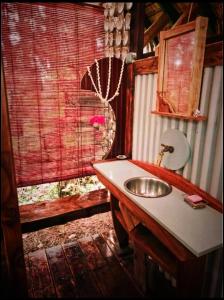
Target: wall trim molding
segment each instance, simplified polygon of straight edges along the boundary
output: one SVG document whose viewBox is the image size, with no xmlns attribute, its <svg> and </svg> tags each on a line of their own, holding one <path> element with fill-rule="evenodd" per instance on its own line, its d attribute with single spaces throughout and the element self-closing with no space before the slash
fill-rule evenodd
<svg viewBox="0 0 224 300">
<path fill-rule="evenodd" d="M 221 42 L 211 43 L 213 44 L 207 44 L 205 50 L 204 67 L 210 67 L 214 66 L 223 65 L 223 41 L 219 41 Z M 150 57 L 138 60 L 133 63 L 134 73 L 134 75 L 144 75 L 149 74 L 158 73 L 158 56 L 154 56 Z"/>
</svg>

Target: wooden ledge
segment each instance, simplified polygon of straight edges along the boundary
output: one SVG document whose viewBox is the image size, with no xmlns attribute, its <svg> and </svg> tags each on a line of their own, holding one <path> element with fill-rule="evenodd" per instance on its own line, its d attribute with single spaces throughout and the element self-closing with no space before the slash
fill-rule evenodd
<svg viewBox="0 0 224 300">
<path fill-rule="evenodd" d="M 51 201 L 45 201 L 33 204 L 23 205 L 19 207 L 20 213 L 20 220 L 23 233 L 37 230 L 56 225 L 64 224 L 65 223 L 77 219 L 91 216 L 98 213 L 106 212 L 110 210 L 110 196 L 108 193 L 107 189 L 102 189 L 79 195 L 69 196 L 61 198 Z"/>
<path fill-rule="evenodd" d="M 199 121 L 203 121 L 207 120 L 207 116 L 200 116 L 196 117 L 192 116 L 181 115 L 173 113 L 169 113 L 156 111 L 151 111 L 152 114 L 155 114 L 160 116 L 163 117 L 178 118 L 178 119 L 189 120 L 198 122 Z"/>
</svg>

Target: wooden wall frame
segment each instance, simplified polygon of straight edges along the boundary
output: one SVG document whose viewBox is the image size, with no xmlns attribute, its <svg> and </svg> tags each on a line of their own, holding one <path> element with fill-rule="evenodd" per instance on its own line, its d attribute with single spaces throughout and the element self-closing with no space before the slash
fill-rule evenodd
<svg viewBox="0 0 224 300">
<path fill-rule="evenodd" d="M 14 162 L 13 159 L 12 144 L 10 136 L 10 130 L 7 99 L 6 94 L 2 60 L 1 63 L 1 138 L 2 136 L 1 145 L 1 272 L 2 276 L 1 287 L 1 293 L 3 298 L 10 299 L 28 299 L 28 290 L 24 257 L 21 227 L 17 194 Z"/>
<path fill-rule="evenodd" d="M 183 25 L 178 26 L 170 30 L 160 32 L 160 47 L 158 63 L 158 71 L 157 98 L 156 109 L 157 113 L 166 113 L 176 116 L 180 116 L 192 118 L 194 111 L 198 108 L 200 96 L 204 58 L 206 39 L 206 35 L 208 23 L 208 18 L 202 17 L 197 17 L 196 20 Z M 178 77 L 178 72 L 175 73 L 175 68 L 171 69 L 172 65 L 170 62 L 168 70 L 168 47 L 176 50 L 173 45 L 169 46 L 172 38 L 172 41 L 179 39 L 178 42 L 181 43 L 181 39 L 187 41 L 192 42 L 192 47 L 189 46 L 188 52 L 184 51 L 183 58 L 184 60 L 186 52 L 188 53 L 192 63 L 188 65 L 188 61 L 186 62 L 186 71 L 182 71 L 180 77 Z M 184 87 L 188 90 L 184 95 L 180 83 L 179 94 L 180 96 L 182 92 L 183 97 L 179 97 L 175 90 L 170 90 L 169 84 L 167 87 L 168 77 L 171 71 L 173 76 L 174 76 L 172 85 L 176 84 L 178 86 L 181 77 L 182 81 L 186 80 L 187 83 L 184 83 Z M 179 61 L 183 64 L 183 59 Z M 176 107 L 178 102 L 178 108 Z"/>
</svg>

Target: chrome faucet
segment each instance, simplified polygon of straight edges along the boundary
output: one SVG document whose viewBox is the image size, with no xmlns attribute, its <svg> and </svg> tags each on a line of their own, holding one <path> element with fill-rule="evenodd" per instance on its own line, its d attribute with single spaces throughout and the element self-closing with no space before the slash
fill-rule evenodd
<svg viewBox="0 0 224 300">
<path fill-rule="evenodd" d="M 164 148 L 159 152 L 157 160 L 156 165 L 159 166 L 161 165 L 162 159 L 164 155 L 165 152 L 173 153 L 174 149 L 174 147 L 172 146 L 167 145 L 163 144 L 160 145 Z"/>
</svg>

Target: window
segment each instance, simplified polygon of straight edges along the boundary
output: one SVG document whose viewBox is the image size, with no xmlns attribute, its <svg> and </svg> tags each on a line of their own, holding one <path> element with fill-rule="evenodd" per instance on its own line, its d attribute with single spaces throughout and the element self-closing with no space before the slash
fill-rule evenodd
<svg viewBox="0 0 224 300">
<path fill-rule="evenodd" d="M 104 37 L 103 26 L 104 18 L 102 9 L 82 4 L 66 3 L 15 3 L 2 3 L 2 43 L 3 63 L 7 96 L 17 184 L 18 187 L 69 179 L 94 174 L 90 161 L 101 159 L 105 152 L 101 143 L 103 132 L 93 127 L 90 120 L 94 115 L 101 115 L 105 116 L 109 109 L 102 106 L 92 92 L 81 90 L 80 83 L 82 78 L 86 72 L 86 67 L 94 63 L 94 59 L 101 59 L 104 55 Z"/>
</svg>

